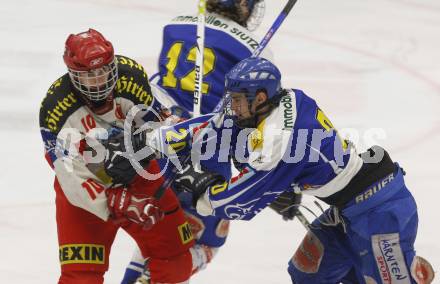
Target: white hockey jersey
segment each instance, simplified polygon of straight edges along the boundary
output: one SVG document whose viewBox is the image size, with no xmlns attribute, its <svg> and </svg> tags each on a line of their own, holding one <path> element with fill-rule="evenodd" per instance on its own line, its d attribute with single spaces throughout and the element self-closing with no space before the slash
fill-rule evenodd
<svg viewBox="0 0 440 284">
<path fill-rule="evenodd" d="M 143 67 L 132 59 L 117 54 L 116 58 L 119 75 L 115 89 L 107 100 L 111 100 L 108 111 L 101 115 L 94 113 L 72 84 L 67 73 L 53 83 L 42 102 L 40 110 L 40 128 L 45 147 L 45 157 L 53 169 L 65 195 L 71 204 L 88 211 L 104 220 L 108 219 L 109 213 L 106 202 L 105 190 L 110 184 L 111 179 L 105 174 L 102 164 L 105 152 L 103 146 L 94 146 L 95 152 L 85 151 L 87 143 L 97 138 L 105 139 L 110 135 L 109 130 L 123 128 L 124 121 L 132 106 L 140 104 L 151 107 L 159 112 L 161 107 L 152 94 L 147 75 Z M 135 117 L 134 124 L 139 124 L 155 118 L 153 112 L 144 112 Z"/>
</svg>

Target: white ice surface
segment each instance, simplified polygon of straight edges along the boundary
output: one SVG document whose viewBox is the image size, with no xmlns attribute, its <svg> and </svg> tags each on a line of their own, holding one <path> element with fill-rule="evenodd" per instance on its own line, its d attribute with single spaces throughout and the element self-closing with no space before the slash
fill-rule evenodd
<svg viewBox="0 0 440 284">
<path fill-rule="evenodd" d="M 420 222 L 416 244 L 417 252 L 430 260 L 437 271 L 440 264 L 439 217 L 440 188 L 438 184 L 440 153 L 440 3 L 436 0 L 306 0 L 300 0 L 270 44 L 283 75 L 283 85 L 302 89 L 317 100 L 336 126 L 352 133 L 355 128 L 360 134 L 359 148 L 363 149 L 375 142 L 385 146 L 407 171 L 406 182 L 418 201 Z M 197 0 L 57 0 L 2 0 L 0 6 L 0 268 L 0 283 L 56 283 L 59 273 L 52 172 L 44 160 L 38 126 L 38 111 L 41 99 L 52 82 L 65 72 L 62 57 L 64 42 L 69 33 L 76 33 L 91 27 L 98 29 L 112 41 L 118 53 L 132 57 L 144 64 L 151 75 L 156 69 L 156 63 L 161 44 L 161 27 L 179 13 L 196 13 Z M 273 213 L 264 211 L 251 222 L 233 222 L 227 243 L 207 270 L 194 277 L 193 283 L 290 283 L 286 265 L 305 232 L 298 222 L 284 222 Z M 119 233 L 112 251 L 110 269 L 106 276 L 106 283 L 118 283 L 131 254 L 132 242 L 124 233 Z M 263 35 L 286 1 L 267 1 L 266 19 L 257 34 Z M 366 139 L 372 128 L 380 128 L 386 136 L 376 136 L 374 141 Z"/>
</svg>

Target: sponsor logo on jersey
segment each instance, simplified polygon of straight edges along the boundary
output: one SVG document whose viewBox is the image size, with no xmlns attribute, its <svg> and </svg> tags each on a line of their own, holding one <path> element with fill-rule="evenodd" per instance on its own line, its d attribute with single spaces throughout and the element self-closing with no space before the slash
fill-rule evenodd
<svg viewBox="0 0 440 284">
<path fill-rule="evenodd" d="M 151 94 L 145 90 L 143 85 L 139 85 L 132 76 L 128 77 L 124 75 L 120 77 L 117 81 L 115 90 L 119 93 L 121 93 L 125 92 L 134 96 L 141 102 L 147 106 L 151 105 L 154 99 L 152 95 L 153 94 Z"/>
<path fill-rule="evenodd" d="M 400 244 L 400 239 L 398 233 L 392 234 L 372 235 L 372 245 L 375 258 L 379 273 L 383 283 L 388 284 L 409 284 L 411 283 L 405 261 Z"/>
<path fill-rule="evenodd" d="M 254 50 L 258 48 L 259 42 L 253 38 L 251 34 L 244 28 L 232 22 L 227 22 L 223 19 L 212 15 L 208 15 L 205 20 L 207 26 L 211 28 L 224 31 L 226 33 L 230 34 L 249 48 L 249 49 Z M 199 17 L 195 16 L 178 16 L 171 21 L 179 24 L 197 23 Z"/>
<path fill-rule="evenodd" d="M 292 101 L 292 96 L 288 95 L 286 95 L 281 99 L 281 103 L 283 107 L 283 116 L 284 114 L 283 123 L 283 130 L 288 130 L 293 128 L 294 124 L 294 113 Z"/>
<path fill-rule="evenodd" d="M 249 201 L 245 203 L 237 203 L 224 206 L 224 212 L 228 219 L 232 219 L 239 220 L 253 216 L 260 212 L 282 192 L 273 192 L 269 191 L 264 193 L 261 197 Z M 224 205 L 221 203 L 225 200 L 240 200 L 239 196 L 243 194 L 248 190 L 253 188 L 249 185 L 245 190 L 241 190 L 228 198 L 222 201 L 218 202 L 211 202 L 215 207 L 214 209 Z"/>
<path fill-rule="evenodd" d="M 254 39 L 246 32 L 238 28 L 234 27 L 229 31 L 236 37 L 234 38 L 238 39 L 246 44 L 253 50 L 257 49 L 259 45 L 259 43 Z"/>
<path fill-rule="evenodd" d="M 191 228 L 188 222 L 185 222 L 185 223 L 179 226 L 178 227 L 179 234 L 182 242 L 184 244 L 186 244 L 193 240 L 193 235 L 191 229 Z"/>
<path fill-rule="evenodd" d="M 63 245 L 59 247 L 59 258 L 61 265 L 70 264 L 105 264 L 105 248 L 103 245 L 87 244 L 66 244 L 68 245 Z"/>
<path fill-rule="evenodd" d="M 225 206 L 224 211 L 225 215 L 229 218 L 228 219 L 240 220 L 244 218 L 248 215 L 254 214 L 252 215 L 254 215 L 258 213 L 262 209 L 258 210 L 259 209 L 255 210 L 254 209 L 255 204 L 260 200 L 258 199 L 254 199 L 246 203 L 238 203 L 232 204 Z"/>
<path fill-rule="evenodd" d="M 72 92 L 68 94 L 68 95 L 61 99 L 57 100 L 56 104 L 55 105 L 52 109 L 47 110 L 45 120 L 47 126 L 51 131 L 55 132 L 59 130 L 59 124 L 63 117 L 70 108 L 78 101 L 75 97 L 73 93 Z"/>
<path fill-rule="evenodd" d="M 261 121 L 255 130 L 250 133 L 249 138 L 251 149 L 253 151 L 257 150 L 261 150 L 263 148 L 264 140 L 264 131 L 265 129 L 266 119 L 262 121 Z"/>
<path fill-rule="evenodd" d="M 370 198 L 382 189 L 389 183 L 394 179 L 394 173 L 392 173 L 381 180 L 372 186 L 362 193 L 357 196 L 356 197 L 355 199 L 356 203 L 360 203 Z"/>
<path fill-rule="evenodd" d="M 63 78 L 64 77 L 62 77 L 58 79 L 52 84 L 47 93 L 50 95 L 53 95 L 54 94 L 56 89 L 61 86 L 61 85 Z"/>
<path fill-rule="evenodd" d="M 118 64 L 122 65 L 126 65 L 133 69 L 137 69 L 142 72 L 144 78 L 148 78 L 147 74 L 146 74 L 145 70 L 142 65 L 131 59 L 126 57 L 121 56 L 117 56 L 117 60 Z"/>
</svg>

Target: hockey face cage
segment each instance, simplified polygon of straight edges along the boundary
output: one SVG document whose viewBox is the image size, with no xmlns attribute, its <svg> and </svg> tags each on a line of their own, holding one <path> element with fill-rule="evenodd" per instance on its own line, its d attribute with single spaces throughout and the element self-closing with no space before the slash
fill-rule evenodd
<svg viewBox="0 0 440 284">
<path fill-rule="evenodd" d="M 244 60 L 235 67 L 226 75 L 225 88 L 226 88 L 224 112 L 226 116 L 230 117 L 239 128 L 251 128 L 256 126 L 259 115 L 263 115 L 271 111 L 272 107 L 277 104 L 281 91 L 280 77 L 278 69 L 258 70 L 258 63 L 261 62 L 266 65 L 267 60 L 257 58 L 253 59 L 252 58 Z M 252 105 L 258 92 L 265 92 L 267 96 L 267 101 L 259 105 L 253 112 Z M 256 62 L 255 67 L 255 71 L 245 72 L 239 70 L 249 68 L 248 62 Z M 266 106 L 271 106 L 267 109 L 262 111 Z M 247 110 L 243 109 L 247 103 Z"/>
<path fill-rule="evenodd" d="M 265 4 L 264 0 L 208 0 L 207 5 L 207 10 L 221 15 L 230 19 L 245 27 L 251 31 L 255 30 L 261 23 L 263 19 L 265 11 Z"/>
<path fill-rule="evenodd" d="M 251 12 L 251 13 L 246 22 L 246 26 L 248 30 L 253 31 L 257 29 L 261 24 L 263 21 L 265 13 L 266 8 L 264 0 L 261 0 L 256 2 Z"/>
<path fill-rule="evenodd" d="M 227 91 L 225 95 L 224 102 L 224 112 L 228 118 L 234 118 L 234 122 L 238 118 L 239 114 L 240 114 L 245 110 L 241 108 L 245 103 L 247 106 L 249 111 L 250 111 L 252 103 L 253 97 L 249 93 L 245 91 L 241 92 L 231 92 Z M 244 104 L 244 100 L 246 100 L 245 102 Z"/>
<path fill-rule="evenodd" d="M 255 128 L 257 125 L 257 116 L 262 113 L 258 111 L 267 104 L 258 107 L 254 113 L 252 110 L 252 104 L 255 98 L 256 93 L 250 93 L 244 90 L 243 92 L 238 92 L 232 91 L 225 93 L 224 104 L 224 113 L 227 118 L 231 119 L 237 127 L 242 128 Z M 263 89 L 259 90 L 260 91 L 266 91 Z"/>
<path fill-rule="evenodd" d="M 87 99 L 94 102 L 103 100 L 107 98 L 113 90 L 116 84 L 118 77 L 117 62 L 115 57 L 110 63 L 99 68 L 88 71 L 82 71 L 74 70 L 70 68 L 68 70 L 70 78 L 73 84 L 77 90 L 81 92 Z"/>
</svg>

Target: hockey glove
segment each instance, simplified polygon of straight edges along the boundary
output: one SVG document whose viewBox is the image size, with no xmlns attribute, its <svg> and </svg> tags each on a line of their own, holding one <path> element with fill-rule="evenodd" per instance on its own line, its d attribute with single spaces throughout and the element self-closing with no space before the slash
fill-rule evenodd
<svg viewBox="0 0 440 284">
<path fill-rule="evenodd" d="M 128 220 L 129 221 L 142 225 L 143 229 L 147 230 L 152 228 L 156 223 L 163 219 L 164 213 L 156 204 L 155 200 L 151 197 L 147 197 L 131 194 L 126 188 L 120 187 L 115 188 L 106 189 L 107 200 L 107 204 L 110 211 L 110 215 L 114 222 L 118 224 L 122 224 Z"/>
<path fill-rule="evenodd" d="M 198 200 L 206 191 L 209 188 L 216 185 L 223 184 L 226 182 L 224 177 L 219 174 L 211 172 L 201 170 L 197 170 L 191 165 L 187 165 L 182 171 L 177 174 L 175 179 L 173 183 L 173 187 L 176 192 L 184 191 L 192 193 L 192 200 L 193 206 L 196 206 Z"/>
<path fill-rule="evenodd" d="M 297 194 L 293 192 L 288 192 L 286 191 L 279 195 L 269 206 L 271 208 L 276 212 L 282 216 L 284 220 L 293 220 L 296 215 L 297 215 L 298 211 L 298 205 L 300 205 L 302 200 L 302 196 L 301 194 Z"/>
<path fill-rule="evenodd" d="M 131 141 L 132 145 L 131 149 L 126 147 L 123 132 L 108 140 L 105 146 L 107 150 L 104 165 L 106 174 L 112 178 L 113 184 L 117 184 L 126 185 L 130 184 L 135 177 L 137 173 L 130 160 L 130 159 L 138 161 L 141 167 L 145 168 L 148 164 L 155 156 L 154 152 L 147 149 L 147 154 L 139 152 L 145 143 L 145 135 L 131 135 Z M 144 155 L 143 159 L 141 155 Z"/>
</svg>

